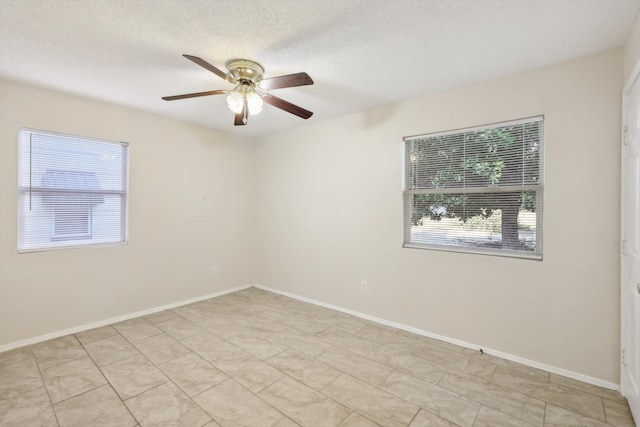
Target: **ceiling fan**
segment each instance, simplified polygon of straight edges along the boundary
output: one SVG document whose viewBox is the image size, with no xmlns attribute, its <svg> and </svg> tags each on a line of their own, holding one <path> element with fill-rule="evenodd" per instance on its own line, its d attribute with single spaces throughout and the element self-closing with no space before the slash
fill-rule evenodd
<svg viewBox="0 0 640 427">
<path fill-rule="evenodd" d="M 304 72 L 263 79 L 264 69 L 259 63 L 244 59 L 232 59 L 226 62 L 226 73 L 201 58 L 185 54 L 184 57 L 208 70 L 230 83 L 234 84 L 235 88 L 231 90 L 217 90 L 162 97 L 163 100 L 170 101 L 195 97 L 226 94 L 228 106 L 235 114 L 234 125 L 239 126 L 247 124 L 248 116 L 256 114 L 262 110 L 263 102 L 307 120 L 312 116 L 312 112 L 271 94 L 267 92 L 274 89 L 310 85 L 314 83 L 310 76 Z"/>
</svg>

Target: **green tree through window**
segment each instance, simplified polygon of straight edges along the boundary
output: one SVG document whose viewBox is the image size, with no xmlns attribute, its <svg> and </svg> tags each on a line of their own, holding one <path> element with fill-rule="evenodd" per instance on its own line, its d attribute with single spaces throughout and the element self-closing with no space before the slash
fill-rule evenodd
<svg viewBox="0 0 640 427">
<path fill-rule="evenodd" d="M 541 217 L 537 215 L 542 205 L 542 117 L 483 127 L 406 138 L 405 245 L 430 247 L 435 245 L 493 251 L 517 251 L 541 255 L 540 234 Z"/>
</svg>

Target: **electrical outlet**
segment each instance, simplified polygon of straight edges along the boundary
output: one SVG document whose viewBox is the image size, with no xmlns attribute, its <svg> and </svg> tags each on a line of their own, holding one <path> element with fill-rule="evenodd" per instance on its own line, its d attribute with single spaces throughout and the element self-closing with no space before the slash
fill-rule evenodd
<svg viewBox="0 0 640 427">
<path fill-rule="evenodd" d="M 368 283 L 365 281 L 361 281 L 361 291 L 364 292 L 368 292 L 369 288 Z"/>
<path fill-rule="evenodd" d="M 220 267 L 216 265 L 212 267 L 212 275 L 216 276 L 217 275 L 218 275 L 220 271 Z"/>
</svg>

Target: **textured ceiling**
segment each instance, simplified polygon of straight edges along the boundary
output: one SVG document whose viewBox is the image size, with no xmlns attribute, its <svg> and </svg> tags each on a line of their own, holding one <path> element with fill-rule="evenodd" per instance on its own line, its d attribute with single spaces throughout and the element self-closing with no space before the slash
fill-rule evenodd
<svg viewBox="0 0 640 427">
<path fill-rule="evenodd" d="M 308 121 L 317 121 L 478 81 L 485 80 L 621 46 L 640 8 L 640 0 L 223 0 L 0 0 L 0 76 L 153 112 L 226 131 L 256 136 L 306 124 L 304 120 L 267 105 L 261 114 L 250 117 L 248 126 L 233 127 L 233 114 L 227 109 L 224 95 L 165 102 L 161 96 L 229 88 L 233 86 L 181 56 L 187 54 L 198 56 L 223 69 L 227 59 L 240 57 L 259 61 L 266 69 L 265 77 L 305 71 L 316 81 L 314 86 L 276 90 L 272 93 L 316 113 Z"/>
</svg>

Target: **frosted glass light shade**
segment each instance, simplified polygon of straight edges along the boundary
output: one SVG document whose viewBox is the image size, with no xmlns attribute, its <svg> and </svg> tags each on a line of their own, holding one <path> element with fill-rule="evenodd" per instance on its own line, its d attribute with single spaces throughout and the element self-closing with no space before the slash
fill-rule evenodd
<svg viewBox="0 0 640 427">
<path fill-rule="evenodd" d="M 242 112 L 244 99 L 243 95 L 240 91 L 234 90 L 228 94 L 226 99 L 230 110 L 237 114 Z"/>
<path fill-rule="evenodd" d="M 252 116 L 253 115 L 257 114 L 262 111 L 263 101 L 261 97 L 255 92 L 251 91 L 246 94 L 246 96 L 249 112 Z"/>
</svg>

